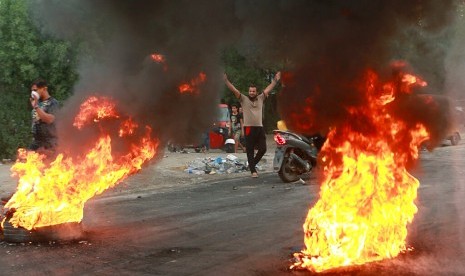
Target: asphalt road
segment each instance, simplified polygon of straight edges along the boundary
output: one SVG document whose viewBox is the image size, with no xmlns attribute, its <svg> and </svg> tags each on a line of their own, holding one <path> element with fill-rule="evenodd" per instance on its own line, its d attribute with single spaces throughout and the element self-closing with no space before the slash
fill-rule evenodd
<svg viewBox="0 0 465 276">
<path fill-rule="evenodd" d="M 276 174 L 266 173 L 255 179 L 241 177 L 236 179 L 199 183 L 195 185 L 159 192 L 155 190 L 137 194 L 114 195 L 110 192 L 93 199 L 86 205 L 83 223 L 84 236 L 74 241 L 48 242 L 21 244 L 10 244 L 4 241 L 0 241 L 0 275 L 307 275 L 312 273 L 288 270 L 292 253 L 301 249 L 303 245 L 302 225 L 309 207 L 317 200 L 319 187 L 314 177 L 305 183 L 282 184 Z M 465 275 L 465 165 L 465 143 L 457 146 L 441 147 L 432 152 L 422 152 L 420 165 L 411 172 L 421 181 L 418 202 L 419 211 L 409 231 L 409 244 L 415 249 L 394 259 L 357 267 L 334 270 L 323 274 L 354 275 Z"/>
</svg>

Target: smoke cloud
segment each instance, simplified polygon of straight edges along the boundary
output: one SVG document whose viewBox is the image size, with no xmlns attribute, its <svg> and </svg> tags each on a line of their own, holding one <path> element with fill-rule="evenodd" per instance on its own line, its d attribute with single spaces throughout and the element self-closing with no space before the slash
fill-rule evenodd
<svg viewBox="0 0 465 276">
<path fill-rule="evenodd" d="M 93 58 L 82 59 L 79 68 L 80 79 L 75 87 L 74 95 L 67 101 L 62 109 L 59 124 L 60 144 L 70 145 L 74 148 L 78 147 L 89 133 L 77 133 L 72 127 L 73 120 L 82 102 L 91 95 L 102 95 L 109 96 L 117 101 L 120 109 L 140 123 L 151 126 L 158 137 L 164 142 L 170 139 L 180 143 L 200 141 L 200 134 L 212 124 L 216 116 L 216 107 L 220 100 L 220 94 L 223 90 L 222 69 L 219 57 L 222 44 L 231 42 L 234 38 L 232 27 L 236 28 L 233 2 L 189 1 L 68 1 L 46 1 L 36 1 L 33 11 L 44 32 L 58 37 L 82 42 Z M 182 94 L 177 90 L 180 85 L 198 77 L 200 73 L 206 74 L 206 81 L 199 86 L 199 94 Z M 165 63 L 157 63 L 149 57 L 155 53 L 165 56 Z"/>
<path fill-rule="evenodd" d="M 230 0 L 222 1 L 129 1 L 115 0 L 93 1 L 75 1 L 35 0 L 33 11 L 45 32 L 62 38 L 83 40 L 95 59 L 83 59 L 79 67 L 80 79 L 75 88 L 74 95 L 65 105 L 60 126 L 61 134 L 69 144 L 74 137 L 68 129 L 80 103 L 91 94 L 109 95 L 118 101 L 127 113 L 154 128 L 163 140 L 173 139 L 182 142 L 195 140 L 213 121 L 221 93 L 224 89 L 221 76 L 223 71 L 220 55 L 222 49 L 233 44 L 247 57 L 266 66 L 270 64 L 280 64 L 285 72 L 283 80 L 285 86 L 280 95 L 278 104 L 281 115 L 292 129 L 309 134 L 324 130 L 346 118 L 347 106 L 363 104 L 363 100 L 355 88 L 354 82 L 360 79 L 367 68 L 372 68 L 384 77 L 392 74 L 388 65 L 395 59 L 404 59 L 411 63 L 413 72 L 423 76 L 429 84 L 423 93 L 444 94 L 444 62 L 448 45 L 436 43 L 438 38 L 447 34 L 456 10 L 454 0 L 436 1 L 334 1 L 279 0 L 271 1 Z M 208 75 L 199 95 L 185 96 L 176 92 L 179 85 L 196 77 L 201 71 Z M 166 67 L 150 60 L 151 53 L 160 53 L 166 57 Z M 425 121 L 429 119 L 412 116 L 414 120 Z M 308 109 L 312 109 L 312 117 L 305 116 Z"/>
<path fill-rule="evenodd" d="M 399 1 L 359 1 L 348 3 L 330 1 L 300 9 L 293 19 L 300 22 L 299 27 L 285 37 L 307 47 L 297 47 L 298 51 L 289 48 L 287 52 L 294 53 L 290 73 L 283 78 L 285 86 L 279 98 L 280 113 L 290 128 L 308 134 L 327 131 L 329 127 L 336 126 L 349 118 L 348 107 L 364 106 L 366 99 L 359 90 L 364 76 L 368 68 L 373 70 L 385 81 L 394 81 L 399 69 L 395 60 L 404 60 L 411 65 L 402 66 L 402 71 L 420 76 L 428 82 L 428 87 L 415 89 L 417 93 L 430 94 L 444 94 L 444 62 L 448 43 L 437 39 L 446 34 L 450 33 L 454 18 L 455 6 L 453 0 L 439 3 L 434 1 L 407 2 Z M 447 104 L 437 103 L 439 107 L 433 112 L 424 112 L 429 108 L 422 98 L 397 101 L 399 107 L 393 109 L 399 117 L 407 118 L 413 126 L 417 121 L 425 124 L 430 132 L 435 144 L 448 132 L 450 118 Z M 302 34 L 300 42 L 297 37 Z"/>
</svg>

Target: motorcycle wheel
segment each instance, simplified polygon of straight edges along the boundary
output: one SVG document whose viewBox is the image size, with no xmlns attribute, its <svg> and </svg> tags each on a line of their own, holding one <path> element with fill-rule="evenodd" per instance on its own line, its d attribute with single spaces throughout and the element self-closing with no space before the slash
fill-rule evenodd
<svg viewBox="0 0 465 276">
<path fill-rule="evenodd" d="M 294 172 L 289 168 L 290 164 L 290 159 L 287 157 L 285 157 L 282 164 L 280 169 L 278 172 L 278 174 L 281 180 L 286 183 L 293 182 L 294 182 L 300 179 L 300 175 L 295 172 Z"/>
</svg>

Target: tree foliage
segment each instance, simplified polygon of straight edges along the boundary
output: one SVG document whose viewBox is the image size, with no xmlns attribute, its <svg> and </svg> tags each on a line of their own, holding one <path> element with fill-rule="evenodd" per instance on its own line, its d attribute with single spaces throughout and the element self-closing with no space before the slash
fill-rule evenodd
<svg viewBox="0 0 465 276">
<path fill-rule="evenodd" d="M 76 67 L 77 59 L 77 48 L 68 41 L 59 40 L 52 37 L 41 34 L 31 18 L 27 0 L 0 0 L 0 94 L 2 99 L 0 103 L 0 150 L 0 158 L 13 158 L 18 147 L 24 147 L 29 144 L 31 137 L 30 133 L 31 123 L 31 111 L 28 99 L 30 92 L 30 85 L 35 79 L 42 78 L 48 80 L 50 93 L 59 100 L 63 100 L 70 95 L 72 87 L 77 79 Z"/>
</svg>

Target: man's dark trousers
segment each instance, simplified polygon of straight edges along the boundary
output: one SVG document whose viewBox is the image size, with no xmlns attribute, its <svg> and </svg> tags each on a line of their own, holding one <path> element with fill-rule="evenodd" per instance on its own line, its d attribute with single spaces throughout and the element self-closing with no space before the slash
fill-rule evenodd
<svg viewBox="0 0 465 276">
<path fill-rule="evenodd" d="M 245 130 L 246 150 L 249 167 L 251 173 L 256 173 L 256 166 L 266 152 L 266 137 L 265 132 L 263 127 L 259 126 L 246 126 L 244 130 Z M 254 157 L 254 152 L 255 148 L 258 150 L 256 155 Z"/>
</svg>

